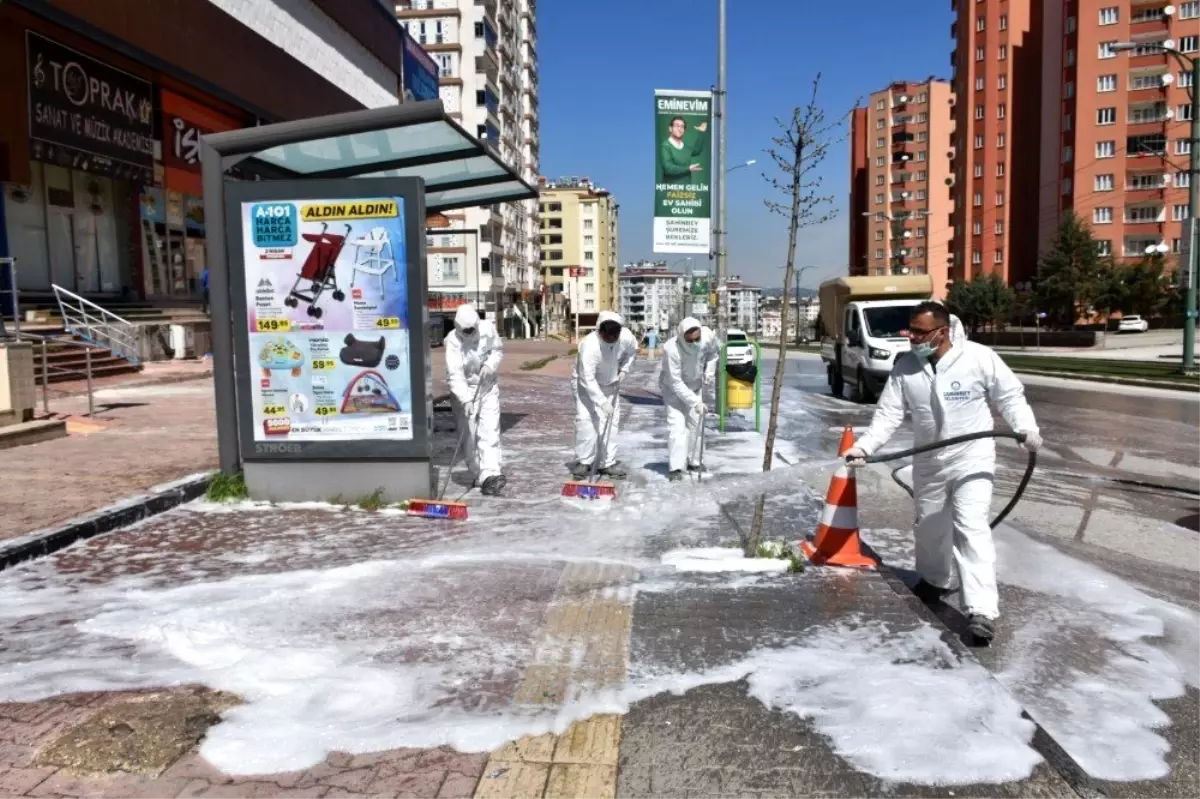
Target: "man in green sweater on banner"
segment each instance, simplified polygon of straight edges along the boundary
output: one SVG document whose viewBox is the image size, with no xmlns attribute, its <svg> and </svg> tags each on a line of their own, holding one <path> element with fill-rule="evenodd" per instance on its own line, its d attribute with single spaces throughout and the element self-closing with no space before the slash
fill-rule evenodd
<svg viewBox="0 0 1200 799">
<path fill-rule="evenodd" d="M 704 166 L 700 162 L 700 158 L 704 153 L 707 145 L 708 137 L 704 135 L 694 136 L 691 144 L 686 143 L 684 138 L 687 131 L 687 123 L 681 116 L 671 118 L 668 137 L 661 144 L 659 162 L 662 173 L 659 183 L 693 184 L 693 175 L 704 170 Z M 707 121 L 695 126 L 695 131 L 703 135 L 707 129 Z"/>
</svg>

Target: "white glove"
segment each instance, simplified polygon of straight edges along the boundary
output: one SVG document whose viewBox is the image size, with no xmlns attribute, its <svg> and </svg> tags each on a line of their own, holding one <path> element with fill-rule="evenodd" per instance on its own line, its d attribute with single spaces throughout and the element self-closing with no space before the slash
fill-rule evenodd
<svg viewBox="0 0 1200 799">
<path fill-rule="evenodd" d="M 1022 445 L 1028 451 L 1035 454 L 1040 448 L 1043 442 L 1043 440 L 1038 431 L 1032 431 L 1024 433 L 1025 439 Z"/>
<path fill-rule="evenodd" d="M 860 468 L 866 466 L 867 453 L 860 447 L 855 446 L 846 451 L 844 457 L 847 465 L 852 468 Z"/>
<path fill-rule="evenodd" d="M 611 399 L 605 401 L 598 406 L 597 407 L 597 411 L 600 417 L 607 420 L 612 414 L 614 409 L 613 401 Z"/>
<path fill-rule="evenodd" d="M 693 405 L 690 411 L 692 417 L 702 421 L 706 418 L 706 408 L 702 400 L 697 400 Z"/>
<path fill-rule="evenodd" d="M 625 379 L 628 375 L 631 367 L 628 366 L 619 372 L 617 379 L 617 383 L 618 383 Z"/>
</svg>

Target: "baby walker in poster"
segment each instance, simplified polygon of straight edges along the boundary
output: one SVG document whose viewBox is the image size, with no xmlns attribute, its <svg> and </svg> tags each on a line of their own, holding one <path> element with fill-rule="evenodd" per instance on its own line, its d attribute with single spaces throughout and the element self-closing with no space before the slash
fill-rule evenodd
<svg viewBox="0 0 1200 799">
<path fill-rule="evenodd" d="M 253 397 L 255 441 L 329 441 L 371 439 L 409 440 L 413 438 L 404 199 L 397 197 L 340 200 L 271 201 L 242 204 L 250 361 L 258 375 Z"/>
</svg>

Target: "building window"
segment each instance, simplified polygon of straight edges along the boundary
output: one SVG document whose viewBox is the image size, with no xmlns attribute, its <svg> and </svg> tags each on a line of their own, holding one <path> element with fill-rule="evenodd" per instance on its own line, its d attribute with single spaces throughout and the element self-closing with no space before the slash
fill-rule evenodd
<svg viewBox="0 0 1200 799">
<path fill-rule="evenodd" d="M 1000 44 L 998 50 L 998 60 L 1002 61 L 1007 59 L 1008 49 L 1007 44 Z"/>
<path fill-rule="evenodd" d="M 1192 105 L 1190 104 L 1182 104 L 1177 107 L 1176 118 L 1181 121 L 1190 121 L 1192 118 Z"/>
<path fill-rule="evenodd" d="M 981 221 L 974 221 L 973 224 L 973 230 L 972 228 L 973 235 L 982 235 L 983 226 Z"/>
<path fill-rule="evenodd" d="M 1155 206 L 1132 206 L 1125 209 L 1125 221 L 1128 223 L 1147 223 L 1158 222 L 1162 211 L 1161 207 Z"/>
<path fill-rule="evenodd" d="M 884 237 L 884 230 L 875 230 L 875 241 L 882 241 Z"/>
<path fill-rule="evenodd" d="M 880 186 L 884 185 L 885 179 L 884 175 L 881 174 L 876 176 L 876 186 Z"/>
<path fill-rule="evenodd" d="M 443 256 L 443 278 L 449 280 L 460 280 L 461 278 L 459 259 L 455 256 Z"/>
<path fill-rule="evenodd" d="M 594 255 L 594 251 L 585 251 L 583 256 L 584 260 L 590 262 L 595 260 Z"/>
<path fill-rule="evenodd" d="M 1183 188 L 1190 187 L 1190 173 L 1186 172 L 1177 172 L 1174 176 L 1174 183 L 1176 187 Z"/>
<path fill-rule="evenodd" d="M 1004 196 L 1003 192 L 997 192 L 995 196 L 995 206 L 1002 206 L 1004 203 Z"/>
<path fill-rule="evenodd" d="M 928 116 L 927 112 L 918 112 L 916 116 L 916 123 L 923 124 L 928 122 Z"/>
<path fill-rule="evenodd" d="M 1102 256 L 1110 256 L 1112 253 L 1112 241 L 1103 239 L 1099 240 L 1096 240 L 1097 250 L 1098 254 Z"/>
<path fill-rule="evenodd" d="M 976 48 L 975 57 L 975 61 L 983 61 L 985 58 L 985 48 L 981 46 Z"/>
<path fill-rule="evenodd" d="M 1098 207 L 1093 210 L 1093 223 L 1098 224 L 1108 224 L 1112 222 L 1113 217 L 1112 208 L 1110 207 Z"/>
<path fill-rule="evenodd" d="M 1109 140 L 1096 142 L 1096 158 L 1111 158 L 1115 157 L 1115 141 Z"/>
<path fill-rule="evenodd" d="M 918 162 L 925 162 L 927 159 L 927 151 L 923 150 L 918 150 L 916 160 Z"/>
<path fill-rule="evenodd" d="M 878 99 L 875 105 L 875 110 L 880 111 L 885 110 L 885 101 L 882 99 Z"/>
<path fill-rule="evenodd" d="M 587 230 L 594 229 L 594 220 L 590 219 L 584 219 L 583 222 L 583 228 Z"/>
<path fill-rule="evenodd" d="M 877 126 L 876 124 L 877 129 L 884 129 L 886 125 L 886 121 L 883 117 L 877 120 Z"/>
<path fill-rule="evenodd" d="M 972 263 L 977 264 L 982 264 L 982 254 L 980 250 L 972 250 Z"/>
<path fill-rule="evenodd" d="M 884 249 L 875 249 L 875 259 L 882 259 L 884 256 Z"/>
<path fill-rule="evenodd" d="M 999 264 L 1003 262 L 1003 253 L 1002 249 L 997 248 L 994 253 L 994 263 Z"/>
<path fill-rule="evenodd" d="M 981 76 L 977 76 L 975 83 L 975 88 L 978 92 L 984 90 L 985 86 L 985 79 Z"/>
<path fill-rule="evenodd" d="M 927 200 L 927 191 L 924 189 L 918 189 L 916 193 L 916 198 L 918 201 Z"/>
<path fill-rule="evenodd" d="M 916 182 L 925 182 L 927 179 L 927 172 L 924 170 L 918 170 L 916 177 Z"/>
<path fill-rule="evenodd" d="M 994 233 L 997 235 L 1003 235 L 1004 231 L 1004 225 L 1003 221 L 997 221 L 994 225 Z"/>
<path fill-rule="evenodd" d="M 1064 87 L 1064 96 L 1068 99 L 1074 96 L 1074 81 L 1067 81 Z"/>
<path fill-rule="evenodd" d="M 973 196 L 973 205 L 976 207 L 982 207 L 982 193 L 976 191 Z"/>
<path fill-rule="evenodd" d="M 883 148 L 885 145 L 885 138 L 881 137 L 876 139 L 876 148 Z"/>
<path fill-rule="evenodd" d="M 925 131 L 921 131 L 917 133 L 916 141 L 919 143 L 926 142 L 928 141 L 928 133 Z"/>
<path fill-rule="evenodd" d="M 1069 47 L 1065 54 L 1065 66 L 1073 66 L 1075 63 L 1075 50 Z"/>
<path fill-rule="evenodd" d="M 584 284 L 584 289 L 585 293 L 595 293 L 595 283 L 589 282 Z"/>
<path fill-rule="evenodd" d="M 974 166 L 974 178 L 983 178 L 983 163 L 976 163 Z"/>
<path fill-rule="evenodd" d="M 1006 104 L 1000 103 L 997 107 L 997 119 L 1006 119 Z"/>
<path fill-rule="evenodd" d="M 1190 204 L 1177 204 L 1173 206 L 1172 220 L 1174 221 L 1181 222 L 1190 218 Z"/>
<path fill-rule="evenodd" d="M 976 31 L 980 31 L 980 32 L 985 30 L 985 17 L 979 16 L 976 20 Z"/>
<path fill-rule="evenodd" d="M 983 148 L 984 144 L 984 137 L 981 135 L 976 135 L 974 138 L 974 148 L 979 149 Z"/>
<path fill-rule="evenodd" d="M 1182 71 L 1178 73 L 1178 85 L 1183 88 L 1193 87 L 1195 76 L 1191 71 Z"/>
<path fill-rule="evenodd" d="M 1110 174 L 1101 174 L 1094 177 L 1094 191 L 1112 191 L 1114 188 L 1114 175 Z"/>
<path fill-rule="evenodd" d="M 997 163 L 996 168 L 996 177 L 1003 177 L 1005 174 L 1005 163 L 1001 161 Z"/>
<path fill-rule="evenodd" d="M 1115 124 L 1116 120 L 1116 107 L 1105 107 L 1097 110 L 1097 125 L 1108 125 Z"/>
<path fill-rule="evenodd" d="M 881 193 L 876 193 L 874 200 L 875 204 L 882 204 L 884 200 L 884 195 Z"/>
<path fill-rule="evenodd" d="M 1099 42 L 1098 49 L 1098 57 L 1101 59 L 1110 59 L 1116 57 L 1116 52 L 1111 48 L 1117 42 L 1113 41 Z"/>
<path fill-rule="evenodd" d="M 885 156 L 876 156 L 876 166 L 881 167 L 885 166 L 886 161 Z"/>
<path fill-rule="evenodd" d="M 1073 186 L 1073 182 L 1070 177 L 1064 179 L 1061 192 L 1063 196 L 1067 196 L 1071 194 Z"/>
<path fill-rule="evenodd" d="M 1117 75 L 1112 74 L 1098 76 L 1097 81 L 1097 92 L 1109 92 L 1116 91 L 1117 85 Z"/>
<path fill-rule="evenodd" d="M 1002 90 L 1008 88 L 1008 73 L 1004 73 L 1006 74 L 996 76 L 996 88 Z"/>
<path fill-rule="evenodd" d="M 1195 52 L 1200 48 L 1200 37 L 1193 35 L 1180 37 L 1179 51 L 1186 53 Z"/>
<path fill-rule="evenodd" d="M 924 238 L 926 235 L 926 228 L 922 226 L 915 228 L 914 236 L 917 238 Z"/>
<path fill-rule="evenodd" d="M 1099 10 L 1099 25 L 1113 25 L 1119 22 L 1119 7 L 1107 7 Z"/>
<path fill-rule="evenodd" d="M 594 241 L 595 237 L 592 235 L 584 235 L 584 245 L 594 245 Z"/>
<path fill-rule="evenodd" d="M 1177 155 L 1186 155 L 1191 153 L 1192 147 L 1190 139 L 1177 139 L 1174 146 L 1174 150 Z"/>
<path fill-rule="evenodd" d="M 1070 163 L 1073 159 L 1073 148 L 1070 144 L 1064 147 L 1062 155 L 1062 163 Z"/>
<path fill-rule="evenodd" d="M 1126 152 L 1127 156 L 1148 155 L 1160 156 L 1165 154 L 1166 148 L 1166 140 L 1164 134 L 1147 134 L 1127 137 Z"/>
<path fill-rule="evenodd" d="M 1076 18 L 1073 16 L 1068 16 L 1066 22 L 1066 32 L 1069 34 L 1075 32 L 1076 28 Z"/>
<path fill-rule="evenodd" d="M 1071 113 L 1066 113 L 1063 117 L 1063 131 L 1071 131 L 1073 124 L 1073 117 Z"/>
<path fill-rule="evenodd" d="M 451 54 L 437 54 L 437 60 L 439 71 L 439 77 L 453 77 L 453 60 Z"/>
<path fill-rule="evenodd" d="M 1007 15 L 1001 14 L 998 21 L 999 30 L 1007 30 L 1008 26 L 1008 22 Z"/>
<path fill-rule="evenodd" d="M 1179 19 L 1190 19 L 1200 17 L 1200 0 L 1188 0 L 1190 1 L 1180 3 L 1178 8 L 1179 10 Z"/>
<path fill-rule="evenodd" d="M 997 136 L 997 148 L 1004 148 L 1006 145 L 1006 135 L 1002 133 Z"/>
<path fill-rule="evenodd" d="M 975 108 L 975 119 L 980 120 L 984 118 L 985 112 L 985 107 L 981 104 L 977 104 Z"/>
</svg>

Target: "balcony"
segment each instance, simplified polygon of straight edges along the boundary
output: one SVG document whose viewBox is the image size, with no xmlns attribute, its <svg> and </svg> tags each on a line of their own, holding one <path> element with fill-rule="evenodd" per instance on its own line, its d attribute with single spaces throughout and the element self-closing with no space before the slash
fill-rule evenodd
<svg viewBox="0 0 1200 799">
<path fill-rule="evenodd" d="M 1125 190 L 1128 193 L 1140 192 L 1145 193 L 1151 192 L 1158 193 L 1171 187 L 1171 177 L 1167 173 L 1156 173 L 1134 174 L 1128 175 Z"/>
<path fill-rule="evenodd" d="M 497 0 L 475 0 L 474 5 L 483 7 L 485 15 L 493 20 L 497 19 Z"/>
<path fill-rule="evenodd" d="M 1132 36 L 1159 34 L 1167 30 L 1170 18 L 1164 14 L 1164 6 L 1148 8 L 1137 8 L 1131 9 L 1130 24 L 1130 32 Z"/>
<path fill-rule="evenodd" d="M 495 62 L 492 58 L 484 56 L 477 56 L 475 59 L 475 70 L 477 74 L 484 74 L 489 82 L 495 87 L 499 88 L 499 69 Z"/>
</svg>

